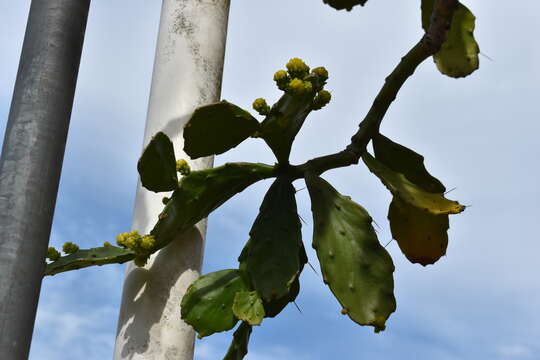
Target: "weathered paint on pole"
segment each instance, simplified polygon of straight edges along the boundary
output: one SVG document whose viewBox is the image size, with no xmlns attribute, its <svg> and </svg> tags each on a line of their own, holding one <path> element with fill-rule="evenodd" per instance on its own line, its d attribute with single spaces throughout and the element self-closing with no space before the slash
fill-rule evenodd
<svg viewBox="0 0 540 360">
<path fill-rule="evenodd" d="M 211 167 L 214 160 L 210 157 L 191 161 L 183 152 L 183 127 L 197 106 L 218 101 L 220 95 L 229 8 L 229 0 L 163 0 L 162 9 L 147 120 L 144 138 L 144 145 L 148 144 L 152 136 L 159 131 L 165 132 L 174 142 L 177 159 L 185 158 L 194 170 Z M 180 301 L 186 289 L 199 275 L 202 263 L 206 222 L 202 220 L 196 227 L 153 256 L 144 268 L 136 268 L 131 263 L 127 266 L 114 356 L 115 360 L 160 359 L 189 360 L 193 358 L 194 334 L 192 328 L 180 320 Z M 132 228 L 142 234 L 150 231 L 163 207 L 161 200 L 163 195 L 150 192 L 142 188 L 139 183 L 137 189 Z"/>
<path fill-rule="evenodd" d="M 32 0 L 27 27 L 0 160 L 0 357 L 4 360 L 20 360 L 28 357 L 49 239 L 75 90 L 89 8 L 90 0 Z"/>
</svg>

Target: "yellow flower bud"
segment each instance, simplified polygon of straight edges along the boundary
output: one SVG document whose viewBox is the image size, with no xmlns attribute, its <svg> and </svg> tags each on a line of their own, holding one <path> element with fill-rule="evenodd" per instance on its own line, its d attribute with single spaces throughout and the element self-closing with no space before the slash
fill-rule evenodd
<svg viewBox="0 0 540 360">
<path fill-rule="evenodd" d="M 331 98 L 331 93 L 325 90 L 320 90 L 322 91 L 319 91 L 313 102 L 312 109 L 314 110 L 318 110 L 322 108 L 328 104 L 330 102 Z"/>
<path fill-rule="evenodd" d="M 53 247 L 48 247 L 46 258 L 51 259 L 49 260 L 54 261 L 58 260 L 61 256 L 60 252 L 59 252 Z"/>
<path fill-rule="evenodd" d="M 300 95 L 304 93 L 304 82 L 301 80 L 297 78 L 295 78 L 289 83 L 288 90 L 289 92 L 295 95 Z"/>
<path fill-rule="evenodd" d="M 301 59 L 297 58 L 293 58 L 289 60 L 289 61 L 286 65 L 286 67 L 289 73 L 292 78 L 302 78 L 308 74 L 309 72 L 309 66 L 306 65 Z"/>
<path fill-rule="evenodd" d="M 71 242 L 65 242 L 63 246 L 63 252 L 67 254 L 72 254 L 78 251 L 79 250 L 79 246 Z"/>
<path fill-rule="evenodd" d="M 274 74 L 274 78 L 273 78 L 276 82 L 285 80 L 289 77 L 288 76 L 287 72 L 283 70 L 279 70 Z"/>
<path fill-rule="evenodd" d="M 289 83 L 290 79 L 286 71 L 282 70 L 278 70 L 274 75 L 274 80 L 280 90 L 284 91 L 286 90 Z"/>
<path fill-rule="evenodd" d="M 257 98 L 253 103 L 252 105 L 253 109 L 257 111 L 260 115 L 268 115 L 270 111 L 270 108 L 265 99 L 261 98 Z"/>
<path fill-rule="evenodd" d="M 185 175 L 189 175 L 191 171 L 190 167 L 186 160 L 182 159 L 181 159 L 176 162 L 176 169 L 180 174 Z"/>
<path fill-rule="evenodd" d="M 125 239 L 127 235 L 127 233 L 121 233 L 116 236 L 116 241 L 119 246 L 125 246 Z"/>
<path fill-rule="evenodd" d="M 295 78 L 290 82 L 287 91 L 294 95 L 302 95 L 310 93 L 313 91 L 313 86 L 311 82 L 309 81 L 304 81 L 297 78 Z"/>
<path fill-rule="evenodd" d="M 140 242 L 141 247 L 145 250 L 151 250 L 154 248 L 156 241 L 154 236 L 150 235 L 147 235 L 143 236 Z"/>
<path fill-rule="evenodd" d="M 138 245 L 141 237 L 138 231 L 130 231 L 132 232 L 127 232 L 119 234 L 116 238 L 117 243 L 118 245 L 132 249 L 135 249 Z"/>
<path fill-rule="evenodd" d="M 322 82 L 325 82 L 327 80 L 328 80 L 329 75 L 327 69 L 324 67 L 317 67 L 312 70 L 312 73 L 318 76 Z"/>
<path fill-rule="evenodd" d="M 304 81 L 303 85 L 304 87 L 304 93 L 311 93 L 313 90 L 313 86 L 311 82 L 309 81 Z"/>
</svg>

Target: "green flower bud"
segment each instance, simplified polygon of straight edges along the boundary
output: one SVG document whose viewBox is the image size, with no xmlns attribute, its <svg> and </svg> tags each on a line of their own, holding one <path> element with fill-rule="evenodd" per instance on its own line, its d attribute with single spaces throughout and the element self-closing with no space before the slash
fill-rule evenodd
<svg viewBox="0 0 540 360">
<path fill-rule="evenodd" d="M 106 240 L 103 244 L 104 247 L 110 247 L 111 245 L 111 243 L 107 241 Z"/>
<path fill-rule="evenodd" d="M 181 159 L 176 162 L 176 169 L 180 174 L 185 175 L 189 175 L 191 171 L 190 167 L 186 160 L 182 159 Z"/>
<path fill-rule="evenodd" d="M 137 256 L 134 260 L 135 265 L 139 267 L 144 267 L 146 264 L 149 257 L 148 255 L 143 255 L 145 256 Z"/>
<path fill-rule="evenodd" d="M 304 87 L 304 93 L 311 93 L 313 90 L 313 86 L 311 82 L 309 81 L 304 81 L 303 85 Z"/>
<path fill-rule="evenodd" d="M 274 80 L 280 90 L 285 91 L 290 81 L 290 79 L 286 71 L 282 70 L 278 70 L 274 75 Z"/>
<path fill-rule="evenodd" d="M 63 249 L 62 247 L 64 253 L 68 254 L 72 254 L 78 251 L 79 250 L 79 246 L 71 242 L 66 242 L 65 244 L 64 242 Z"/>
<path fill-rule="evenodd" d="M 312 73 L 318 76 L 322 82 L 325 82 L 327 80 L 328 80 L 329 75 L 327 69 L 324 67 L 317 67 L 312 70 Z"/>
<path fill-rule="evenodd" d="M 304 83 L 302 80 L 295 78 L 289 83 L 288 90 L 289 92 L 295 95 L 300 95 L 304 93 Z"/>
<path fill-rule="evenodd" d="M 289 60 L 289 61 L 286 65 L 286 67 L 289 73 L 292 78 L 302 78 L 308 74 L 310 69 L 309 68 L 301 59 L 297 58 L 293 58 Z"/>
<path fill-rule="evenodd" d="M 61 256 L 60 252 L 59 252 L 53 247 L 48 247 L 47 252 L 46 258 L 50 259 L 51 261 L 55 261 L 59 259 Z"/>
<path fill-rule="evenodd" d="M 331 98 L 331 93 L 325 90 L 320 90 L 322 91 L 319 91 L 313 102 L 312 109 L 314 110 L 318 110 L 322 108 L 328 104 L 330 102 Z"/>
<path fill-rule="evenodd" d="M 274 75 L 274 81 L 278 82 L 283 80 L 288 79 L 288 75 L 286 71 L 284 70 L 278 70 Z"/>
<path fill-rule="evenodd" d="M 304 81 L 297 78 L 296 78 L 290 81 L 287 91 L 293 95 L 302 95 L 310 93 L 313 91 L 313 86 L 311 82 L 309 81 Z"/>
<path fill-rule="evenodd" d="M 257 111 L 260 115 L 268 115 L 270 111 L 270 108 L 265 99 L 261 98 L 257 98 L 253 103 L 252 105 L 253 109 Z"/>
</svg>

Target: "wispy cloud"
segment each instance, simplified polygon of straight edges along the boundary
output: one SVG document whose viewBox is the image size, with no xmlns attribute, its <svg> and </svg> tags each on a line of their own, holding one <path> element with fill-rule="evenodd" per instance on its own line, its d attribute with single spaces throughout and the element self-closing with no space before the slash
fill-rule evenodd
<svg viewBox="0 0 540 360">
<path fill-rule="evenodd" d="M 497 354 L 503 359 L 527 359 L 531 358 L 535 354 L 534 350 L 530 347 L 522 344 L 513 344 L 511 345 L 502 345 L 497 348 Z M 536 356 L 540 356 L 540 354 L 536 353 Z"/>
</svg>

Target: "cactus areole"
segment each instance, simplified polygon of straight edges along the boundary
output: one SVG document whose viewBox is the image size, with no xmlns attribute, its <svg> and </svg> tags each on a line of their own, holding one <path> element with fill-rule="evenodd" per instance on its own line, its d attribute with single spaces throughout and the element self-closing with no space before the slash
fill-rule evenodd
<svg viewBox="0 0 540 360">
<path fill-rule="evenodd" d="M 275 178 L 262 202 L 246 243 L 238 258 L 238 267 L 206 274 L 191 284 L 182 300 L 181 317 L 203 337 L 237 327 L 225 359 L 242 359 L 248 353 L 248 343 L 254 327 L 263 324 L 265 318 L 277 316 L 289 303 L 294 302 L 300 290 L 300 276 L 308 259 L 304 248 L 293 183 L 296 179 L 305 179 L 311 200 L 314 226 L 312 245 L 320 263 L 322 279 L 336 297 L 335 311 L 341 313 L 360 325 L 372 327 L 375 332 L 383 331 L 391 314 L 396 310 L 392 258 L 378 240 L 369 212 L 349 197 L 342 195 L 320 175 L 327 170 L 357 164 L 360 159 L 393 195 L 388 216 L 393 237 L 406 257 L 413 263 L 432 264 L 447 252 L 449 215 L 461 213 L 466 207 L 444 197 L 445 187 L 426 170 L 422 155 L 379 134 L 379 125 L 400 88 L 420 63 L 432 56 L 443 74 L 459 77 L 472 71 L 470 58 L 476 55 L 477 46 L 471 31 L 474 27 L 474 17 L 463 5 L 451 0 L 422 0 L 425 33 L 421 40 L 406 54 L 388 78 L 350 144 L 341 152 L 316 158 L 295 167 L 288 162 L 295 139 L 310 113 L 321 109 L 331 101 L 331 95 L 325 88 L 330 75 L 324 67 L 311 68 L 299 58 L 292 58 L 273 78 L 282 95 L 272 106 L 260 97 L 253 101 L 254 115 L 227 101 L 204 105 L 197 109 L 184 128 L 184 151 L 193 158 L 224 153 L 251 137 L 263 140 L 275 155 L 276 165 L 252 163 L 229 163 L 214 169 L 192 171 L 184 160 L 175 158 L 174 146 L 164 133 L 157 133 L 144 151 L 138 164 L 142 184 L 151 192 L 172 191 L 172 196 L 163 199 L 163 209 L 152 230 L 147 235 L 128 231 L 117 236 L 117 246 L 106 243 L 101 247 L 84 250 L 71 243 L 64 245 L 64 257 L 55 249 L 49 249 L 46 276 L 89 266 L 119 263 L 131 260 L 142 267 L 149 255 L 175 241 L 178 234 L 186 231 L 236 194 L 262 179 Z M 323 0 L 336 9 L 349 9 L 367 1 Z M 368 153 L 365 146 L 373 140 L 374 156 Z M 460 42 L 461 48 L 455 49 L 446 42 Z"/>
</svg>

